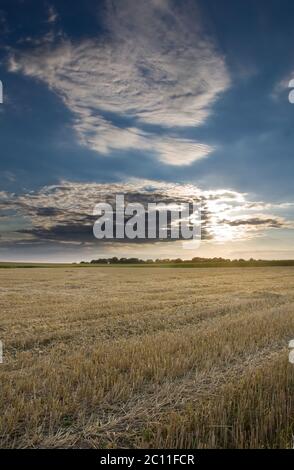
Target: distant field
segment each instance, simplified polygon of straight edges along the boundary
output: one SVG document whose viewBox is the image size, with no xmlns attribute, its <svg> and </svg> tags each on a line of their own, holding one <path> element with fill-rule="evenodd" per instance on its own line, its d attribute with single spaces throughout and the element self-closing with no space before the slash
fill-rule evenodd
<svg viewBox="0 0 294 470">
<path fill-rule="evenodd" d="M 151 263 L 147 262 L 139 263 L 124 263 L 120 262 L 107 264 L 97 263 L 36 263 L 14 262 L 0 262 L 0 269 L 31 268 L 95 268 L 99 267 L 110 268 L 128 268 L 132 267 L 141 268 L 220 268 L 251 267 L 294 267 L 294 260 L 236 260 L 228 261 L 224 260 L 222 261 L 211 259 L 205 259 L 202 261 L 189 261 L 173 262 L 172 260 L 167 262 L 155 262 Z"/>
<path fill-rule="evenodd" d="M 294 338 L 294 267 L 173 269 L 119 267 L 87 269 L 66 266 L 57 268 L 0 269 L 0 338 L 4 344 L 4 363 L 0 365 L 0 447 L 100 447 L 235 448 L 291 448 L 294 431 L 294 366 L 288 363 L 288 341 Z"/>
</svg>

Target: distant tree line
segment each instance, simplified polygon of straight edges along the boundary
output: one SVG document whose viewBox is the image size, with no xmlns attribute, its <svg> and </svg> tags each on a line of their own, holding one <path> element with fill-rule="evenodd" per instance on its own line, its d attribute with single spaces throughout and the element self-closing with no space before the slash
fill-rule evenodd
<svg viewBox="0 0 294 470">
<path fill-rule="evenodd" d="M 233 259 L 233 260 L 220 257 L 209 258 L 195 257 L 189 260 L 184 260 L 180 258 L 170 259 L 171 258 L 153 260 L 153 259 L 144 260 L 134 257 L 126 258 L 111 257 L 113 258 L 104 258 L 94 259 L 89 262 L 82 261 L 80 264 L 103 265 L 128 264 L 137 265 L 160 265 L 164 264 L 175 265 L 179 264 L 203 267 L 209 266 L 212 267 L 219 266 L 217 267 L 236 266 L 294 266 L 294 260 L 266 260 L 249 258 L 251 260 L 239 259 Z"/>
</svg>

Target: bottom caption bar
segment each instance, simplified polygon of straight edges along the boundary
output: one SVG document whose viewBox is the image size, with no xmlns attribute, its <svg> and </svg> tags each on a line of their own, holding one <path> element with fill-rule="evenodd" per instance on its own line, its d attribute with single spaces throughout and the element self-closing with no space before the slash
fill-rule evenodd
<svg viewBox="0 0 294 470">
<path fill-rule="evenodd" d="M 88 468 L 103 468 L 111 466 L 134 469 L 151 466 L 159 467 L 164 465 L 172 467 L 177 466 L 192 468 L 196 467 L 205 468 L 210 464 L 231 464 L 235 466 L 240 463 L 244 464 L 249 464 L 253 463 L 257 464 L 276 463 L 280 465 L 284 462 L 293 461 L 294 455 L 293 450 L 177 450 L 146 450 L 142 449 L 128 450 L 71 449 L 31 449 L 23 450 L 0 450 L 0 464 L 2 468 L 4 464 L 10 465 L 16 463 L 27 464 L 32 468 L 39 468 L 40 464 L 45 464 L 50 467 L 58 467 L 63 465 L 72 463 L 77 466 L 83 468 L 86 464 Z"/>
</svg>

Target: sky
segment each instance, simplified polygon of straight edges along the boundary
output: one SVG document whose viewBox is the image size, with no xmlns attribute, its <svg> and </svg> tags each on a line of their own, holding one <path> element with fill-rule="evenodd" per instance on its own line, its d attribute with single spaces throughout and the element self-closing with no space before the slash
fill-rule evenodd
<svg viewBox="0 0 294 470">
<path fill-rule="evenodd" d="M 294 2 L 287 0 L 79 0 L 71 2 L 63 0 L 0 0 L 0 79 L 3 85 L 3 103 L 0 108 L 0 260 L 21 261 L 76 261 L 113 256 L 151 258 L 191 258 L 195 256 L 236 258 L 293 259 L 294 191 L 293 187 L 294 107 L 289 101 L 289 81 L 294 78 L 293 39 Z M 124 193 L 132 200 L 155 201 L 196 200 L 203 206 L 205 235 L 198 249 L 185 251 L 180 241 L 102 242 L 93 237 L 93 209 L 96 203 L 112 199 L 116 193 Z"/>
</svg>

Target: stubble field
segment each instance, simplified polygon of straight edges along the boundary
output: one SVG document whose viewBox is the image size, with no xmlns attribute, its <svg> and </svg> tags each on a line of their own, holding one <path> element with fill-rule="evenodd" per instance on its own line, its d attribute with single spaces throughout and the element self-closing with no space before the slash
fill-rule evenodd
<svg viewBox="0 0 294 470">
<path fill-rule="evenodd" d="M 117 447 L 172 448 L 290 448 L 294 433 L 294 366 L 288 362 L 288 341 L 294 338 L 294 268 L 275 267 L 263 268 L 220 268 L 196 269 L 105 267 L 92 269 L 64 267 L 60 268 L 0 269 L 0 338 L 4 345 L 4 362 L 0 366 L 0 447 L 42 447 L 113 448 Z"/>
</svg>

